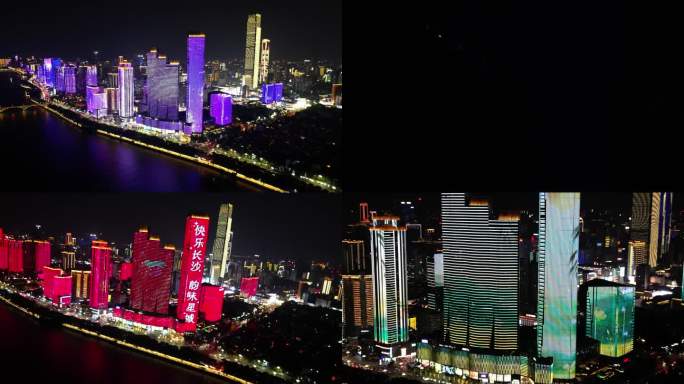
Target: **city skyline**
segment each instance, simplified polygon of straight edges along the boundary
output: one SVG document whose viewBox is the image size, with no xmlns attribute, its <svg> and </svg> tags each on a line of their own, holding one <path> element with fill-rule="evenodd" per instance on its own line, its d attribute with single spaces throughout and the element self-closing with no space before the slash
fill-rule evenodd
<svg viewBox="0 0 684 384">
<path fill-rule="evenodd" d="M 44 4 L 39 12 L 32 12 L 33 8 L 18 3 L 5 10 L 7 17 L 31 14 L 33 21 L 42 28 L 26 28 L 21 33 L 21 38 L 16 38 L 18 30 L 8 23 L 0 27 L 0 55 L 27 55 L 90 58 L 96 50 L 99 57 L 114 59 L 119 56 L 130 57 L 148 51 L 150 47 L 155 47 L 170 57 L 181 59 L 185 57 L 185 47 L 178 43 L 190 32 L 200 30 L 207 34 L 207 58 L 244 58 L 246 14 L 259 13 L 263 16 L 263 37 L 272 41 L 271 60 L 322 59 L 341 63 L 342 46 L 341 2 L 325 2 L 307 1 L 288 4 L 269 2 L 234 1 L 225 6 L 205 5 L 193 5 L 194 12 L 174 12 L 173 7 L 152 2 L 140 3 L 120 10 L 128 25 L 141 25 L 142 33 L 140 28 L 119 28 L 120 18 L 94 17 L 91 8 L 84 2 L 71 2 L 67 4 Z M 79 23 L 64 23 L 59 15 L 79 18 Z M 51 44 L 45 44 L 44 30 L 51 30 Z"/>
<path fill-rule="evenodd" d="M 33 233 L 37 224 L 50 235 L 59 236 L 68 232 L 81 235 L 92 233 L 102 233 L 102 239 L 121 247 L 133 242 L 133 234 L 141 227 L 147 227 L 152 235 L 161 238 L 162 244 L 174 244 L 177 250 L 183 247 L 183 223 L 186 215 L 194 212 L 208 215 L 211 219 L 208 243 L 210 247 L 214 244 L 219 209 L 222 203 L 231 203 L 234 207 L 232 230 L 234 234 L 231 254 L 243 256 L 257 254 L 269 260 L 293 260 L 297 262 L 307 264 L 315 260 L 323 260 L 340 265 L 338 244 L 340 240 L 341 216 L 339 197 L 311 196 L 261 197 L 248 194 L 139 194 L 131 193 L 123 195 L 67 195 L 13 194 L 5 195 L 5 201 L 14 201 L 0 212 L 0 226 L 6 234 Z M 293 238 L 307 238 L 306 243 L 292 241 Z M 40 197 L 41 204 L 30 203 Z"/>
</svg>

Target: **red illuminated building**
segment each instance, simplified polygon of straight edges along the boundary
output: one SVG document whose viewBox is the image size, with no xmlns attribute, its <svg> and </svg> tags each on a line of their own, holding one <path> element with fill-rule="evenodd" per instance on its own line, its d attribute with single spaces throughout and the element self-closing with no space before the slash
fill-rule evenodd
<svg viewBox="0 0 684 384">
<path fill-rule="evenodd" d="M 51 244 L 47 241 L 34 241 L 35 253 L 35 271 L 38 272 L 42 271 L 44 266 L 49 266 L 51 263 Z"/>
<path fill-rule="evenodd" d="M 195 331 L 199 309 L 199 305 L 201 289 L 200 288 L 205 261 L 207 237 L 209 232 L 209 217 L 203 216 L 192 215 L 186 218 L 184 243 L 181 264 L 181 272 L 178 296 L 177 318 L 185 323 L 177 328 L 183 331 Z"/>
<path fill-rule="evenodd" d="M 364 202 L 363 202 L 361 203 L 360 204 L 360 212 L 359 210 L 360 216 L 360 223 L 364 223 L 366 224 L 370 223 L 369 216 L 368 208 L 368 204 Z"/>
<path fill-rule="evenodd" d="M 256 293 L 257 289 L 258 289 L 259 277 L 246 277 L 241 279 L 240 288 L 240 294 L 244 297 L 249 298 L 253 297 Z"/>
<path fill-rule="evenodd" d="M 22 248 L 23 241 L 19 240 L 8 240 L 8 268 L 9 272 L 19 273 L 23 272 L 23 253 Z"/>
<path fill-rule="evenodd" d="M 133 273 L 133 264 L 129 262 L 123 262 L 125 263 L 121 263 L 119 280 L 124 281 L 125 281 L 131 278 Z"/>
<path fill-rule="evenodd" d="M 224 288 L 218 286 L 207 284 L 203 284 L 201 288 L 200 303 L 200 311 L 203 315 L 206 322 L 215 322 L 221 320 L 224 295 Z"/>
<path fill-rule="evenodd" d="M 172 272 L 175 247 L 169 244 L 161 249 L 159 237 L 150 236 L 147 229 L 143 228 L 134 233 L 131 285 L 131 296 L 130 301 L 132 309 L 163 314 L 167 314 L 169 304 Z"/>
<path fill-rule="evenodd" d="M 42 284 L 44 292 L 44 296 L 50 300 L 53 304 L 61 306 L 70 304 L 72 292 L 72 277 L 63 275 L 62 269 L 43 266 L 43 282 Z"/>
<path fill-rule="evenodd" d="M 9 262 L 8 258 L 9 252 L 8 246 L 9 248 L 9 240 L 4 237 L 4 235 L 0 237 L 0 270 L 7 270 L 8 268 Z"/>
<path fill-rule="evenodd" d="M 91 249 L 92 254 L 91 267 L 90 306 L 95 309 L 106 309 L 108 306 L 109 278 L 111 274 L 111 249 L 106 241 L 94 240 L 93 239 Z"/>
</svg>

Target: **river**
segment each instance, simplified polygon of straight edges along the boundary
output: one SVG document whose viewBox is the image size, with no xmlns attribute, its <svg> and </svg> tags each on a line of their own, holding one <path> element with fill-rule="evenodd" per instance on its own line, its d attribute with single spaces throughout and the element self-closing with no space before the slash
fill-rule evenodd
<svg viewBox="0 0 684 384">
<path fill-rule="evenodd" d="M 0 113 L 0 165 L 2 169 L 0 187 L 4 191 L 106 191 L 110 192 L 137 191 L 141 192 L 248 191 L 259 190 L 254 186 L 231 178 L 211 169 L 100 135 L 84 132 L 44 110 L 36 107 L 23 111 L 16 109 Z M 0 72 L 0 106 L 26 104 L 18 76 L 9 72 Z"/>
</svg>

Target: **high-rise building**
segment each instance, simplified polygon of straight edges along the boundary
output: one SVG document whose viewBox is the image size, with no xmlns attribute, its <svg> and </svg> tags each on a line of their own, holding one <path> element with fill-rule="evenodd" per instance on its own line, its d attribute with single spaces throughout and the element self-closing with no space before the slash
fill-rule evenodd
<svg viewBox="0 0 684 384">
<path fill-rule="evenodd" d="M 247 21 L 246 44 L 244 67 L 243 85 L 245 85 L 251 89 L 257 89 L 259 77 L 261 38 L 261 14 L 249 14 Z"/>
<path fill-rule="evenodd" d="M 373 325 L 373 282 L 372 275 L 367 274 L 365 275 L 342 275 L 342 308 L 344 337 L 356 336 L 359 331 L 370 329 Z"/>
<path fill-rule="evenodd" d="M 90 301 L 90 307 L 94 309 L 107 309 L 109 301 L 109 278 L 111 274 L 111 249 L 106 241 L 98 240 L 92 240 L 91 253 L 92 257 L 91 262 Z"/>
<path fill-rule="evenodd" d="M 232 123 L 232 99 L 230 95 L 223 93 L 212 93 L 210 97 L 210 114 L 214 119 L 216 125 L 226 125 Z"/>
<path fill-rule="evenodd" d="M 159 93 L 157 70 L 159 66 L 159 61 L 158 54 L 156 49 L 151 49 L 146 55 L 146 110 L 150 116 L 156 116 L 158 111 L 159 101 L 158 93 Z"/>
<path fill-rule="evenodd" d="M 149 236 L 147 229 L 143 228 L 134 233 L 132 255 L 133 273 L 131 279 L 131 287 L 130 304 L 133 309 L 162 314 L 167 314 L 169 305 L 173 259 L 175 252 L 175 246 L 169 245 L 162 248 L 159 237 Z"/>
<path fill-rule="evenodd" d="M 332 279 L 329 277 L 325 277 L 327 278 L 324 278 L 322 287 L 321 289 L 321 293 L 325 295 L 329 295 L 331 293 L 332 289 Z"/>
<path fill-rule="evenodd" d="M 428 308 L 432 310 L 441 312 L 443 307 L 444 273 L 443 253 L 434 253 L 427 261 L 427 280 L 428 290 L 427 294 L 428 302 Z"/>
<path fill-rule="evenodd" d="M 109 88 L 118 88 L 118 74 L 117 72 L 107 73 L 107 83 Z"/>
<path fill-rule="evenodd" d="M 628 280 L 633 284 L 636 275 L 637 265 L 644 264 L 648 263 L 648 257 L 647 259 L 648 250 L 646 241 L 636 240 L 629 240 L 627 249 L 628 255 L 628 259 L 626 275 Z"/>
<path fill-rule="evenodd" d="M 69 271 L 75 268 L 75 253 L 71 251 L 63 251 L 61 252 L 62 262 L 62 267 L 65 271 Z"/>
<path fill-rule="evenodd" d="M 343 240 L 344 262 L 345 274 L 367 273 L 369 270 L 370 264 L 367 260 L 364 241 L 360 240 Z"/>
<path fill-rule="evenodd" d="M 518 250 L 518 215 L 501 215 L 496 219 L 490 218 L 489 204 L 483 199 L 467 198 L 466 193 L 442 193 L 442 200 L 444 292 L 444 304 L 443 319 L 445 340 L 449 343 L 471 348 L 478 348 L 510 351 L 518 349 Z"/>
<path fill-rule="evenodd" d="M 205 216 L 191 215 L 186 220 L 184 241 L 181 265 L 180 285 L 178 292 L 177 318 L 184 322 L 184 329 L 193 331 L 196 327 L 197 317 L 199 309 L 200 287 L 202 280 L 202 276 L 206 253 L 206 244 L 209 231 L 209 217 Z"/>
<path fill-rule="evenodd" d="M 200 313 L 203 314 L 205 321 L 210 322 L 215 322 L 221 320 L 224 297 L 224 289 L 223 287 L 207 284 L 202 284 L 201 288 L 200 303 Z"/>
<path fill-rule="evenodd" d="M 226 276 L 227 268 L 230 259 L 232 244 L 232 218 L 233 206 L 229 203 L 223 203 L 220 207 L 216 235 L 212 251 L 212 256 L 210 268 L 210 280 L 212 284 L 217 285 L 221 284 Z"/>
<path fill-rule="evenodd" d="M 170 63 L 160 66 L 157 70 L 159 92 L 158 97 L 159 97 L 157 114 L 151 117 L 153 117 L 164 120 L 174 121 L 178 120 L 179 98 L 179 78 L 180 74 L 179 67 L 179 62 L 175 61 L 171 61 Z"/>
<path fill-rule="evenodd" d="M 95 65 L 90 65 L 86 67 L 86 86 L 90 86 L 94 87 L 98 86 L 97 70 L 97 66 Z"/>
<path fill-rule="evenodd" d="M 261 51 L 260 66 L 259 83 L 266 83 L 268 80 L 269 54 L 270 55 L 270 39 L 261 39 Z"/>
<path fill-rule="evenodd" d="M 123 118 L 128 118 L 133 117 L 134 113 L 134 69 L 130 63 L 123 61 L 118 65 L 118 81 L 119 85 L 118 92 L 118 104 L 119 116 Z"/>
<path fill-rule="evenodd" d="M 342 84 L 333 84 L 332 87 L 331 95 L 331 99 L 332 103 L 336 106 L 341 106 L 342 104 L 342 94 L 343 90 L 342 88 Z"/>
<path fill-rule="evenodd" d="M 116 88 L 105 88 L 105 92 L 107 101 L 107 105 L 108 109 L 107 113 L 111 115 L 118 113 L 118 89 Z"/>
<path fill-rule="evenodd" d="M 599 341 L 599 354 L 611 357 L 620 357 L 632 351 L 634 336 L 635 286 L 620 284 L 601 279 L 594 279 L 587 283 L 581 289 L 586 308 L 585 335 Z"/>
<path fill-rule="evenodd" d="M 254 296 L 258 290 L 259 282 L 259 277 L 258 276 L 254 277 L 243 277 L 240 282 L 240 295 L 246 298 L 250 298 Z"/>
<path fill-rule="evenodd" d="M 553 378 L 564 380 L 575 379 L 577 320 L 577 275 L 579 240 L 580 193 L 541 192 L 539 197 L 538 283 L 537 316 L 537 352 L 540 357 L 553 357 Z"/>
<path fill-rule="evenodd" d="M 405 228 L 398 225 L 399 218 L 395 216 L 374 216 L 370 229 L 374 309 L 374 339 L 381 353 L 390 358 L 395 357 L 398 351 L 397 347 L 408 339 L 407 277 Z"/>
<path fill-rule="evenodd" d="M 55 87 L 57 92 L 64 92 L 65 90 L 65 70 L 64 72 L 65 67 L 63 65 L 55 68 L 56 78 L 56 82 L 55 80 L 56 85 Z"/>
<path fill-rule="evenodd" d="M 654 268 L 663 261 L 663 255 L 669 252 L 671 232 L 672 198 L 673 192 L 653 192 L 651 199 L 650 231 L 649 248 L 649 257 L 648 262 L 650 267 Z"/>
<path fill-rule="evenodd" d="M 89 297 L 89 291 L 91 271 L 83 270 L 72 270 L 71 274 L 73 286 L 72 290 L 73 298 L 76 299 L 85 299 Z"/>
<path fill-rule="evenodd" d="M 361 223 L 365 224 L 370 223 L 369 216 L 369 212 L 368 205 L 365 201 L 359 204 L 360 211 L 359 209 L 360 220 L 360 224 Z"/>
<path fill-rule="evenodd" d="M 0 236 L 0 270 L 4 270 L 4 271 L 8 270 L 9 260 L 9 239 L 3 236 Z"/>
<path fill-rule="evenodd" d="M 49 86 L 54 86 L 54 75 L 52 62 L 52 58 L 44 58 L 43 70 L 44 72 L 45 84 Z"/>
<path fill-rule="evenodd" d="M 190 134 L 195 133 L 202 133 L 203 129 L 203 102 L 205 74 L 204 65 L 205 34 L 189 34 L 187 41 L 187 74 L 186 123 L 190 126 L 186 133 Z"/>
<path fill-rule="evenodd" d="M 65 91 L 67 94 L 72 94 L 76 93 L 76 67 L 73 65 L 69 65 L 64 67 L 64 71 Z"/>
</svg>

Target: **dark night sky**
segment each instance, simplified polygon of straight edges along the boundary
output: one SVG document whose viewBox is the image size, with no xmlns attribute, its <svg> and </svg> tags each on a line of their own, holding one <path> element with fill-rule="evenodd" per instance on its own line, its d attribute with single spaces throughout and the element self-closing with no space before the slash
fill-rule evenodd
<svg viewBox="0 0 684 384">
<path fill-rule="evenodd" d="M 233 254 L 242 255 L 258 254 L 268 259 L 293 259 L 303 263 L 320 259 L 335 262 L 338 256 L 342 230 L 341 197 L 332 195 L 285 196 L 265 194 L 234 193 L 230 194 L 132 193 L 124 194 L 54 194 L 4 194 L 0 196 L 0 226 L 7 233 L 30 231 L 37 224 L 41 224 L 48 234 L 71 232 L 76 234 L 101 233 L 104 240 L 127 244 L 132 241 L 133 232 L 143 225 L 147 225 L 152 234 L 160 236 L 162 243 L 173 243 L 178 248 L 182 247 L 185 217 L 190 213 L 207 213 L 211 216 L 209 244 L 213 244 L 219 207 L 222 202 L 230 202 L 234 204 L 233 225 L 234 239 Z"/>
<path fill-rule="evenodd" d="M 86 1 L 14 1 L 3 5 L 0 17 L 0 55 L 8 56 L 16 53 L 27 55 L 88 58 L 93 50 L 99 50 L 103 58 L 114 58 L 120 55 L 128 56 L 156 47 L 171 58 L 183 61 L 185 57 L 185 35 L 191 31 L 201 31 L 207 35 L 206 52 L 208 58 L 242 58 L 244 53 L 247 14 L 257 12 L 262 14 L 262 37 L 271 39 L 271 60 L 318 58 L 342 62 L 342 0 L 268 1 L 231 0 L 227 1 L 185 1 L 175 4 L 172 0 L 128 2 L 114 1 L 104 2 Z"/>
</svg>

